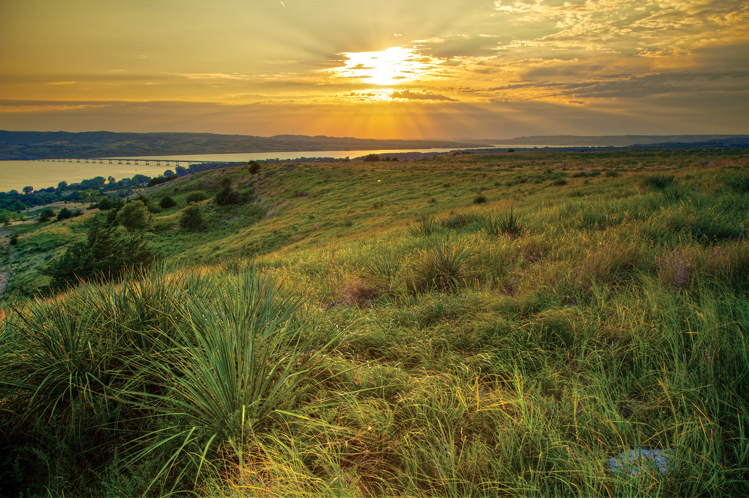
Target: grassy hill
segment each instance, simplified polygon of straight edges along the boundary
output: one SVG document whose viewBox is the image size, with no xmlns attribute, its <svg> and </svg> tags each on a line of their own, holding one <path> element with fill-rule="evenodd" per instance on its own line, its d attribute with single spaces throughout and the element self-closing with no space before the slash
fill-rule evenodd
<svg viewBox="0 0 749 498">
<path fill-rule="evenodd" d="M 153 230 L 145 235 L 161 263 L 109 283 L 83 285 L 52 297 L 29 298 L 16 293 L 1 304 L 0 341 L 0 493 L 28 496 L 157 496 L 188 491 L 201 496 L 748 496 L 749 471 L 749 251 L 744 237 L 749 219 L 749 153 L 699 150 L 559 154 L 535 152 L 498 155 L 467 155 L 408 162 L 265 165 L 254 177 L 245 167 L 193 174 L 143 192 L 155 206 L 168 194 L 178 205 L 155 212 Z M 17 287 L 30 291 L 45 284 L 37 269 L 62 254 L 61 241 L 84 240 L 90 218 L 107 214 L 93 211 L 64 222 L 16 228 Z M 189 196 L 200 190 L 203 230 L 189 231 L 179 227 Z M 215 199 L 227 180 L 245 203 L 221 207 Z"/>
</svg>

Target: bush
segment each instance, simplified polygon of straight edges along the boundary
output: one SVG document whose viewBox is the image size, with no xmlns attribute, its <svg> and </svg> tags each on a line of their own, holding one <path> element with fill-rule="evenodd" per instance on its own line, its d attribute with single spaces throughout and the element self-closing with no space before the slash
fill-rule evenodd
<svg viewBox="0 0 749 498">
<path fill-rule="evenodd" d="M 119 224 L 125 227 L 128 231 L 145 230 L 149 230 L 153 228 L 154 216 L 149 211 L 146 205 L 140 200 L 128 202 L 118 213 L 116 219 Z"/>
<path fill-rule="evenodd" d="M 487 198 L 482 194 L 479 194 L 478 196 L 474 198 L 473 203 L 474 204 L 482 204 L 487 202 Z"/>
<path fill-rule="evenodd" d="M 179 223 L 181 229 L 189 231 L 197 231 L 203 229 L 204 222 L 200 206 L 194 204 L 185 208 L 180 216 Z"/>
<path fill-rule="evenodd" d="M 257 175 L 260 171 L 260 164 L 254 161 L 249 161 L 248 166 L 249 172 L 253 175 Z"/>
<path fill-rule="evenodd" d="M 58 214 L 55 220 L 59 221 L 67 219 L 73 217 L 73 213 L 68 209 L 64 207 L 58 212 Z"/>
<path fill-rule="evenodd" d="M 188 193 L 186 200 L 188 204 L 193 203 L 199 202 L 204 200 L 208 198 L 207 197 L 205 193 L 201 191 L 196 191 L 189 194 Z"/>
<path fill-rule="evenodd" d="M 17 245 L 18 241 L 18 235 L 19 234 L 15 233 L 13 234 L 12 234 L 9 241 L 10 245 L 14 246 Z"/>
<path fill-rule="evenodd" d="M 52 277 L 52 287 L 61 287 L 75 284 L 80 280 L 109 279 L 117 277 L 130 268 L 138 266 L 149 266 L 153 261 L 153 256 L 141 236 L 124 235 L 118 235 L 114 226 L 104 227 L 100 225 L 98 216 L 94 216 L 89 227 L 86 240 L 72 245 L 61 258 L 42 271 L 46 275 Z"/>
<path fill-rule="evenodd" d="M 54 212 L 52 208 L 50 207 L 46 207 L 40 212 L 39 217 L 39 222 L 46 222 L 54 216 Z"/>
<path fill-rule="evenodd" d="M 240 195 L 233 191 L 231 187 L 231 181 L 227 178 L 222 181 L 222 189 L 215 197 L 215 201 L 217 205 L 225 206 L 227 205 L 240 204 L 242 199 Z"/>
<path fill-rule="evenodd" d="M 378 155 L 374 154 L 369 154 L 362 160 L 365 162 L 375 162 L 380 161 L 380 159 Z"/>
<path fill-rule="evenodd" d="M 177 205 L 177 203 L 173 198 L 169 196 L 166 196 L 160 200 L 159 205 L 161 208 L 166 209 L 173 207 Z"/>
<path fill-rule="evenodd" d="M 124 203 L 119 199 L 110 199 L 109 197 L 105 197 L 99 201 L 95 206 L 97 208 L 101 211 L 106 211 L 112 209 L 116 210 L 122 207 Z"/>
</svg>

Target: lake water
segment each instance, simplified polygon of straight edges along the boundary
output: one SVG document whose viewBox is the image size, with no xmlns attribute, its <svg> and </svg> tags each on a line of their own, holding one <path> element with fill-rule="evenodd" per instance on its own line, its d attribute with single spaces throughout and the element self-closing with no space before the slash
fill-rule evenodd
<svg viewBox="0 0 749 498">
<path fill-rule="evenodd" d="M 109 158 L 82 160 L 78 161 L 66 159 L 62 162 L 51 160 L 0 161 L 0 191 L 5 192 L 12 190 L 22 191 L 23 186 L 32 186 L 36 189 L 46 188 L 52 186 L 56 187 L 59 182 L 66 181 L 70 184 L 100 176 L 107 178 L 112 175 L 117 180 L 139 174 L 151 177 L 159 176 L 168 169 L 174 170 L 177 160 L 182 168 L 194 163 L 218 161 L 218 162 L 235 162 L 271 159 L 291 159 L 321 157 L 327 157 L 341 159 L 348 157 L 354 158 L 371 154 L 414 152 L 448 152 L 455 149 L 429 149 L 403 150 L 383 149 L 381 150 L 314 151 L 250 153 L 171 155 L 165 156 L 122 156 L 117 159 L 130 159 L 130 164 L 113 160 L 113 164 L 109 164 Z M 150 159 L 149 164 L 145 164 L 144 159 Z"/>
</svg>

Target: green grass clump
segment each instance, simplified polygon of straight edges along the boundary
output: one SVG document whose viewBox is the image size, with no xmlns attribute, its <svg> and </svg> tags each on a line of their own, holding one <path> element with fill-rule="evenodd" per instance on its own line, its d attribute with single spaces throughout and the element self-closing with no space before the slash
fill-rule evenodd
<svg viewBox="0 0 749 498">
<path fill-rule="evenodd" d="M 504 235 L 517 236 L 523 232 L 524 228 L 524 221 L 522 217 L 514 213 L 512 207 L 511 207 L 508 213 L 497 215 L 493 215 L 489 218 L 485 229 L 488 234 L 492 236 Z"/>
<path fill-rule="evenodd" d="M 423 217 L 416 222 L 409 230 L 409 233 L 414 236 L 418 236 L 423 237 L 429 236 L 433 234 L 440 229 L 440 225 L 437 220 L 432 217 Z"/>
<path fill-rule="evenodd" d="M 675 184 L 675 177 L 666 175 L 658 174 L 660 175 L 653 175 L 647 176 L 643 178 L 643 185 L 650 188 L 655 189 L 661 190 L 671 186 Z"/>
</svg>

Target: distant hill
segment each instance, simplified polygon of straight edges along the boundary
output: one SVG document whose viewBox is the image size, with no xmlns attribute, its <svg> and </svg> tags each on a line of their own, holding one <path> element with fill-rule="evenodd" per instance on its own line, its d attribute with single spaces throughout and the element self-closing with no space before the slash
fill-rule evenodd
<svg viewBox="0 0 749 498">
<path fill-rule="evenodd" d="M 475 147 L 475 143 L 465 143 L 445 141 L 359 139 L 348 137 L 306 136 L 300 135 L 280 135 L 269 137 L 199 133 L 134 133 L 90 132 L 73 133 L 65 132 L 32 132 L 0 131 L 0 160 L 22 159 L 81 158 L 157 155 L 228 153 L 278 152 L 344 150 L 398 149 L 403 150 L 441 148 L 460 148 Z"/>
<path fill-rule="evenodd" d="M 749 146 L 749 135 L 632 135 L 592 136 L 556 135 L 554 136 L 539 136 L 519 137 L 511 139 L 484 139 L 475 141 L 474 143 L 515 146 L 519 145 L 540 146 L 555 146 L 559 147 L 576 146 L 597 146 L 602 147 L 609 146 L 622 147 L 638 145 L 660 145 L 672 148 L 674 144 L 710 144 L 714 147 L 740 146 L 744 147 Z"/>
</svg>

